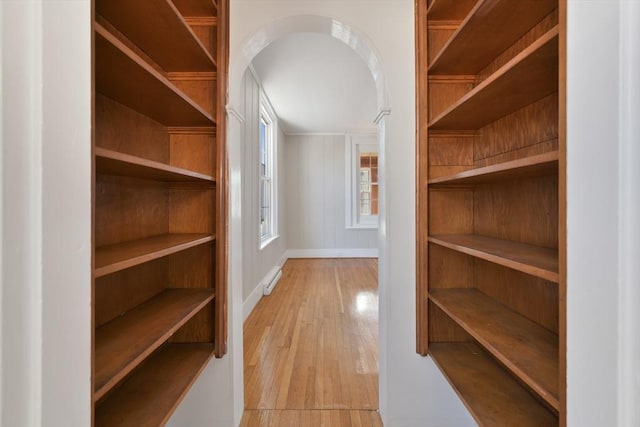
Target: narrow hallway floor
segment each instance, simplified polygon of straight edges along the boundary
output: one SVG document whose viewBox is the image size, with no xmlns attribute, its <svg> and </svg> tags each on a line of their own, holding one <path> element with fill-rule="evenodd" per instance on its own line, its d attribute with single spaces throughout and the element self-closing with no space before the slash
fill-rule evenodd
<svg viewBox="0 0 640 427">
<path fill-rule="evenodd" d="M 321 426 L 334 427 L 382 427 L 378 411 L 378 308 L 377 259 L 291 259 L 284 265 L 282 278 L 270 296 L 262 298 L 244 325 L 244 360 L 245 406 L 242 427 L 290 426 L 307 427 Z"/>
</svg>

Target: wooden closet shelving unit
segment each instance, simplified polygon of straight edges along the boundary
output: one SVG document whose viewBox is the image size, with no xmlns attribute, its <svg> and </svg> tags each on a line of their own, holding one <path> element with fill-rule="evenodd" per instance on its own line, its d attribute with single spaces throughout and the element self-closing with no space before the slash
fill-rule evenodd
<svg viewBox="0 0 640 427">
<path fill-rule="evenodd" d="M 228 0 L 144 0 L 94 0 L 94 169 L 93 378 L 94 426 L 164 425 L 212 356 L 221 357 L 226 353 L 226 232 L 227 190 L 225 138 L 225 106 L 228 53 Z"/>
<path fill-rule="evenodd" d="M 431 356 L 480 426 L 566 425 L 565 307 L 566 281 L 565 204 L 564 77 L 565 0 L 416 0 L 417 116 L 417 346 L 418 353 Z"/>
</svg>

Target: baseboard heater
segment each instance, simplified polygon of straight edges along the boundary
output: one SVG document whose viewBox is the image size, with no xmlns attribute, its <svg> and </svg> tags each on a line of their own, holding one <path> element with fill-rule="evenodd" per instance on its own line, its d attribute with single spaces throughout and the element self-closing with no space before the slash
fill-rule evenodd
<svg viewBox="0 0 640 427">
<path fill-rule="evenodd" d="M 263 289 L 263 295 L 270 295 L 273 290 L 278 282 L 282 275 L 281 267 L 275 266 L 269 273 L 266 278 Z"/>
</svg>

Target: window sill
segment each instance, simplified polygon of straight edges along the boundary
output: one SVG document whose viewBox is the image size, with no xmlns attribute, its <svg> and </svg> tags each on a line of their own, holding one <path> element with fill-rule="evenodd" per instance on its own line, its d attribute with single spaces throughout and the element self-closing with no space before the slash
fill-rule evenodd
<svg viewBox="0 0 640 427">
<path fill-rule="evenodd" d="M 261 240 L 259 248 L 261 250 L 265 249 L 267 246 L 279 238 L 279 235 L 274 235 L 276 236 L 270 236 L 262 240 Z"/>
</svg>

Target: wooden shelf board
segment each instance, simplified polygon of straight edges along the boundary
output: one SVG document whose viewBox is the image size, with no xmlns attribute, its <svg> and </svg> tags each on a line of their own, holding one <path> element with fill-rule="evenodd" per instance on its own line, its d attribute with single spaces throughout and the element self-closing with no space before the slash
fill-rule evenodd
<svg viewBox="0 0 640 427">
<path fill-rule="evenodd" d="M 209 17 L 217 15 L 217 3 L 213 0 L 173 0 L 173 2 L 184 17 Z"/>
<path fill-rule="evenodd" d="M 500 118 L 516 111 L 558 90 L 558 27 L 556 26 L 528 47 L 506 64 L 442 113 L 431 121 L 429 125 L 429 130 L 473 130 L 478 129 Z"/>
<path fill-rule="evenodd" d="M 506 427 L 517 426 L 521 427 L 532 426 L 558 426 L 558 420 L 556 416 L 534 397 L 490 357 L 483 352 L 480 347 L 473 343 L 430 343 L 429 350 L 431 356 L 477 422 L 481 426 L 502 426 Z"/>
<path fill-rule="evenodd" d="M 95 23 L 96 36 L 95 41 L 95 69 L 96 91 L 149 117 L 166 126 L 179 126 L 210 127 L 215 125 L 214 118 L 200 106 L 192 100 L 165 77 L 146 62 L 98 23 Z"/>
<path fill-rule="evenodd" d="M 427 12 L 427 18 L 431 21 L 462 21 L 468 14 L 473 4 L 477 3 L 477 0 L 434 0 L 431 4 Z"/>
<path fill-rule="evenodd" d="M 95 248 L 95 268 L 94 275 L 96 278 L 175 253 L 203 244 L 213 241 L 216 236 L 209 234 L 201 234 L 171 234 L 161 235 L 143 239 L 99 247 Z"/>
<path fill-rule="evenodd" d="M 558 385 L 559 372 L 558 365 L 558 336 L 530 320 L 512 311 L 476 289 L 434 289 L 429 292 L 429 299 L 434 303 L 475 339 L 490 353 L 534 391 L 555 410 L 559 410 Z"/>
<path fill-rule="evenodd" d="M 101 398 L 155 350 L 159 347 L 177 330 L 214 298 L 213 289 L 167 289 L 148 301 L 106 324 L 98 328 L 95 333 L 95 388 L 94 401 Z"/>
<path fill-rule="evenodd" d="M 213 355 L 213 344 L 169 344 L 161 349 L 147 361 L 124 382 L 121 386 L 116 389 L 102 402 L 96 407 L 95 426 L 142 427 L 153 427 L 166 424 L 180 402 Z"/>
<path fill-rule="evenodd" d="M 120 0 L 97 0 L 95 4 L 96 12 L 108 21 L 150 57 L 167 72 L 187 71 L 194 72 L 208 72 L 216 70 L 215 61 L 185 21 L 176 7 L 170 0 L 152 0 L 142 1 Z M 121 12 L 126 9 L 126 13 Z"/>
<path fill-rule="evenodd" d="M 558 7 L 556 0 L 480 0 L 470 11 L 458 29 L 436 56 L 430 65 L 428 70 L 429 74 L 460 75 L 474 75 L 484 68 L 495 58 L 519 39 L 536 24 Z M 440 14 L 440 1 L 436 0 L 429 11 L 430 16 L 433 9 Z M 453 0 L 448 0 L 443 3 L 458 3 Z M 448 6 L 449 10 L 453 10 L 451 5 L 441 5 Z"/>
<path fill-rule="evenodd" d="M 211 176 L 165 164 L 149 160 L 135 156 L 99 147 L 95 147 L 96 165 L 96 172 L 104 174 L 133 177 L 168 182 L 201 182 L 213 184 L 215 179 Z"/>
<path fill-rule="evenodd" d="M 453 175 L 441 177 L 429 180 L 429 185 L 437 186 L 478 184 L 495 181 L 500 181 L 556 174 L 558 170 L 558 151 L 554 151 L 547 153 L 541 154 L 503 163 L 461 172 Z"/>
<path fill-rule="evenodd" d="M 557 283 L 559 282 L 558 265 L 558 250 L 540 247 L 517 242 L 470 234 L 453 234 L 451 235 L 443 235 L 429 236 L 429 242 L 519 271 Z"/>
</svg>

